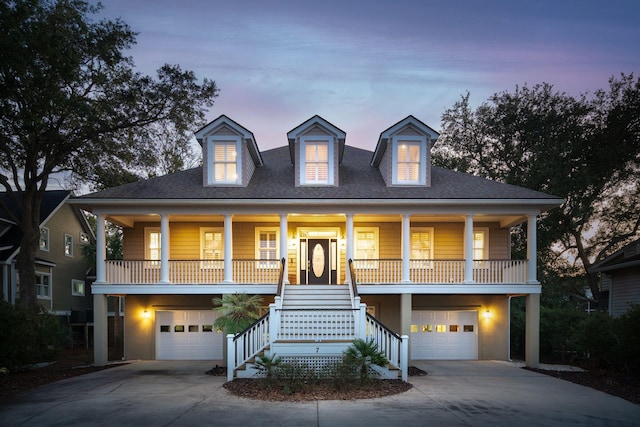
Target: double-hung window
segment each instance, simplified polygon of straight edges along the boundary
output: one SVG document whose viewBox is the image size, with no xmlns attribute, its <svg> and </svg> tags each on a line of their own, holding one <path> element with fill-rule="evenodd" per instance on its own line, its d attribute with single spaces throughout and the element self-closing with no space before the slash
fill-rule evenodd
<svg viewBox="0 0 640 427">
<path fill-rule="evenodd" d="M 145 230 L 145 260 L 147 260 L 147 267 L 160 267 L 161 251 L 161 235 L 160 228 L 154 227 L 146 227 Z"/>
<path fill-rule="evenodd" d="M 433 261 L 434 257 L 433 250 L 433 228 L 427 227 L 411 228 L 411 240 L 410 244 L 411 252 L 411 263 L 413 268 L 433 268 Z"/>
<path fill-rule="evenodd" d="M 64 252 L 65 256 L 72 257 L 73 255 L 73 236 L 65 233 L 64 238 Z"/>
<path fill-rule="evenodd" d="M 239 140 L 233 139 L 227 139 L 223 140 L 211 139 L 208 143 L 208 184 L 239 184 L 240 180 L 241 168 L 239 167 L 240 153 L 240 147 Z"/>
<path fill-rule="evenodd" d="M 401 136 L 403 137 L 394 137 L 393 144 L 393 164 L 392 168 L 393 178 L 393 184 L 398 185 L 424 185 L 426 182 L 426 139 L 422 137 Z"/>
<path fill-rule="evenodd" d="M 224 260 L 224 242 L 223 229 L 219 228 L 201 228 L 200 232 L 201 260 L 201 268 L 213 268 L 222 269 Z"/>
<path fill-rule="evenodd" d="M 47 251 L 49 251 L 49 229 L 45 227 L 41 227 L 40 230 L 40 239 L 39 244 L 40 250 Z"/>
<path fill-rule="evenodd" d="M 356 268 L 377 268 L 378 266 L 379 251 L 378 250 L 379 246 L 378 242 L 379 236 L 379 231 L 377 227 L 359 227 L 354 229 L 355 239 L 354 257 L 356 261 Z"/>
<path fill-rule="evenodd" d="M 333 183 L 332 146 L 327 140 L 308 138 L 302 138 L 303 159 L 301 173 L 302 171 L 301 183 L 309 185 L 319 184 L 332 185 Z"/>
<path fill-rule="evenodd" d="M 474 263 L 474 268 L 488 268 L 489 266 L 486 260 L 488 260 L 488 228 L 474 228 L 473 233 L 473 248 L 472 252 Z"/>
<path fill-rule="evenodd" d="M 255 229 L 256 247 L 256 258 L 258 261 L 258 268 L 278 268 L 279 236 L 278 228 L 262 228 L 260 227 Z"/>
<path fill-rule="evenodd" d="M 51 299 L 51 274 L 36 272 L 36 278 L 35 276 L 36 286 L 36 290 L 37 298 L 47 299 Z"/>
</svg>

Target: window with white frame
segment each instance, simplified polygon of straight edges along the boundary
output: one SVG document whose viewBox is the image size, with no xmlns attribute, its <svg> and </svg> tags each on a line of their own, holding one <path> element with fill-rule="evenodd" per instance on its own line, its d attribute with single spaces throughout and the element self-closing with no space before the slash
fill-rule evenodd
<svg viewBox="0 0 640 427">
<path fill-rule="evenodd" d="M 279 228 L 273 228 L 257 227 L 255 230 L 255 246 L 256 250 L 255 255 L 258 262 L 258 268 L 275 268 L 278 266 L 279 252 Z"/>
<path fill-rule="evenodd" d="M 72 257 L 73 255 L 73 238 L 70 234 L 65 234 L 64 237 L 64 252 L 65 256 Z"/>
<path fill-rule="evenodd" d="M 154 227 L 145 227 L 145 260 L 150 261 L 149 266 L 158 266 L 161 264 L 159 262 L 161 258 L 161 233 L 160 228 Z"/>
<path fill-rule="evenodd" d="M 474 228 L 473 235 L 473 260 L 484 260 L 488 259 L 488 229 L 484 228 Z"/>
<path fill-rule="evenodd" d="M 301 170 L 301 184 L 333 184 L 333 165 L 331 164 L 332 154 L 332 146 L 327 139 L 302 138 L 303 160 Z"/>
<path fill-rule="evenodd" d="M 208 141 L 208 184 L 236 184 L 240 183 L 240 178 L 241 168 L 239 167 L 240 153 L 240 144 L 238 139 L 212 140 Z"/>
<path fill-rule="evenodd" d="M 90 239 L 89 234 L 88 234 L 84 232 L 80 232 L 79 235 L 79 243 L 85 245 L 90 243 Z"/>
<path fill-rule="evenodd" d="M 36 286 L 36 290 L 37 298 L 46 299 L 51 299 L 51 275 L 47 273 L 36 272 L 36 278 L 35 276 Z"/>
<path fill-rule="evenodd" d="M 223 268 L 224 252 L 224 233 L 222 228 L 212 228 L 208 227 L 200 229 L 200 247 L 202 263 L 202 268 Z"/>
<path fill-rule="evenodd" d="M 379 257 L 379 229 L 376 227 L 358 227 L 354 229 L 355 244 L 354 251 L 354 259 L 357 260 L 356 267 L 361 268 L 377 268 L 377 261 Z"/>
<path fill-rule="evenodd" d="M 416 137 L 405 136 L 401 137 L 394 137 L 392 157 L 393 184 L 400 185 L 424 185 L 426 181 L 426 139 L 422 137 Z"/>
<path fill-rule="evenodd" d="M 85 296 L 85 281 L 81 280 L 72 279 L 71 284 L 71 292 L 73 296 Z"/>
<path fill-rule="evenodd" d="M 434 259 L 433 246 L 434 237 L 433 228 L 429 227 L 418 227 L 416 228 L 412 228 L 410 234 L 410 247 L 411 253 L 410 258 L 414 267 L 428 268 L 432 268 L 432 260 Z"/>
<path fill-rule="evenodd" d="M 39 244 L 40 250 L 47 251 L 49 251 L 49 229 L 45 227 L 41 227 L 40 230 L 40 239 Z"/>
</svg>

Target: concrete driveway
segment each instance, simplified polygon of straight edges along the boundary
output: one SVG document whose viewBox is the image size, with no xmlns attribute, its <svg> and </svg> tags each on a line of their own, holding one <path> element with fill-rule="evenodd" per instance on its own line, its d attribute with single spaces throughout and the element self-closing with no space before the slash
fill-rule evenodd
<svg viewBox="0 0 640 427">
<path fill-rule="evenodd" d="M 212 425 L 217 426 L 404 426 L 625 426 L 640 425 L 640 406 L 594 390 L 499 362 L 478 361 L 470 362 L 427 362 L 414 364 L 428 372 L 428 376 L 408 378 L 415 388 L 403 394 L 377 399 L 353 401 L 323 401 L 304 403 L 280 403 L 256 401 L 232 396 L 222 386 L 226 378 L 204 375 L 211 366 L 209 362 L 178 362 L 142 361 L 58 382 L 21 395 L 7 402 L 0 403 L 0 425 L 5 426 L 182 426 Z"/>
</svg>

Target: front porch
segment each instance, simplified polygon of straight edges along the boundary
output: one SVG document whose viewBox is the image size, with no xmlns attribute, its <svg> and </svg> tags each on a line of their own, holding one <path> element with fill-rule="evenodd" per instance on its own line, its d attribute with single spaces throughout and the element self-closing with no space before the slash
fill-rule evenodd
<svg viewBox="0 0 640 427">
<path fill-rule="evenodd" d="M 403 259 L 355 259 L 351 264 L 358 283 L 365 285 L 402 283 L 407 284 L 528 284 L 528 262 L 524 260 L 475 260 L 470 264 L 471 272 L 465 271 L 470 265 L 464 260 L 409 260 L 409 281 L 403 279 Z M 244 284 L 277 284 L 280 272 L 280 262 L 272 260 L 231 260 L 231 281 L 226 281 L 224 261 L 201 260 L 168 260 L 166 267 L 168 280 L 163 280 L 162 262 L 152 260 L 105 260 L 105 280 L 106 284 L 131 285 L 153 284 L 206 285 L 227 283 Z"/>
</svg>

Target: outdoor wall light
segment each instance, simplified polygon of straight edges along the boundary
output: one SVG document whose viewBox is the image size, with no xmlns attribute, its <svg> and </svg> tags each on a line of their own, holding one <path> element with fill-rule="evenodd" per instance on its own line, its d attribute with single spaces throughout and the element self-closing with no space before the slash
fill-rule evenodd
<svg viewBox="0 0 640 427">
<path fill-rule="evenodd" d="M 484 318 L 486 319 L 490 319 L 492 315 L 490 310 L 488 308 L 484 313 Z"/>
<path fill-rule="evenodd" d="M 150 313 L 149 311 L 145 309 L 142 314 L 143 318 L 147 319 L 150 318 Z"/>
</svg>

